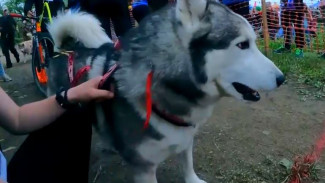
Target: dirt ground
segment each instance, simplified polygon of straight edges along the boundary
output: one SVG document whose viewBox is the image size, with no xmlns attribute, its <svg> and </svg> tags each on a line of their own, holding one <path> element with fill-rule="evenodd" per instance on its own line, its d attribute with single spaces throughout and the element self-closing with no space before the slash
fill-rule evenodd
<svg viewBox="0 0 325 183">
<path fill-rule="evenodd" d="M 283 181 L 281 173 L 285 172 L 278 164 L 282 158 L 292 160 L 295 156 L 307 153 L 323 130 L 325 118 L 325 100 L 309 99 L 303 102 L 297 92 L 298 84 L 290 80 L 287 84 L 267 95 L 263 94 L 260 103 L 244 103 L 231 98 L 224 98 L 216 105 L 214 113 L 207 124 L 203 125 L 197 136 L 195 143 L 194 156 L 195 169 L 200 177 L 210 183 L 246 182 L 251 183 L 279 183 Z M 131 182 L 131 174 L 126 164 L 118 155 L 101 153 L 98 137 L 95 135 L 93 139 L 92 156 L 90 171 L 90 183 L 105 183 L 109 182 L 124 183 Z M 1 87 L 20 105 L 42 99 L 35 87 L 31 74 L 30 61 L 25 64 L 15 64 L 13 68 L 6 72 L 15 80 L 8 83 L 0 83 Z M 175 157 L 171 157 L 159 167 L 157 175 L 160 183 L 182 183 L 183 181 L 179 166 Z M 10 159 L 23 140 L 25 136 L 13 136 L 0 129 L 0 140 L 7 158 Z M 323 178 L 316 182 L 325 182 L 325 172 L 320 172 L 318 177 Z M 319 165 L 324 168 L 325 160 L 320 160 Z"/>
</svg>

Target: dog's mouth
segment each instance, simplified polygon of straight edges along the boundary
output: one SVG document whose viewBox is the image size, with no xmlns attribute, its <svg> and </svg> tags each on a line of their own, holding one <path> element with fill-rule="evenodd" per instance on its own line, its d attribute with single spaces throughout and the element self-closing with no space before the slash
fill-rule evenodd
<svg viewBox="0 0 325 183">
<path fill-rule="evenodd" d="M 256 91 L 245 85 L 237 82 L 236 82 L 232 83 L 232 84 L 238 93 L 242 94 L 244 100 L 253 101 L 259 101 L 260 99 L 260 94 Z"/>
</svg>

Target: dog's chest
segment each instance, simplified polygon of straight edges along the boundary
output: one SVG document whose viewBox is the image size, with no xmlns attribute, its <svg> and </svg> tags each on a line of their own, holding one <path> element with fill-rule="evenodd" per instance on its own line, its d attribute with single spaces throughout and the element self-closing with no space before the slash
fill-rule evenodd
<svg viewBox="0 0 325 183">
<path fill-rule="evenodd" d="M 159 121 L 153 120 L 152 125 L 165 137 L 160 140 L 148 139 L 143 141 L 137 148 L 138 153 L 147 161 L 151 162 L 155 164 L 158 164 L 163 161 L 171 155 L 179 153 L 183 151 L 189 147 L 193 143 L 193 139 L 197 128 L 191 127 L 176 127 Z"/>
</svg>

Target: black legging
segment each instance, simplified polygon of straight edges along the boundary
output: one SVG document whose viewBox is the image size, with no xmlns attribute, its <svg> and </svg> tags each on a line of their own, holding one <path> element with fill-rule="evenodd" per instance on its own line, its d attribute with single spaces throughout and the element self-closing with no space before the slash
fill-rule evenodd
<svg viewBox="0 0 325 183">
<path fill-rule="evenodd" d="M 91 144 L 92 129 L 91 122 L 96 119 L 91 110 L 85 110 L 78 109 L 76 110 L 71 110 L 58 119 L 50 125 L 36 132 L 30 134 L 17 151 L 9 163 L 8 168 L 8 182 L 13 183 L 88 183 L 88 177 L 89 163 Z"/>
<path fill-rule="evenodd" d="M 119 36 L 123 36 L 128 30 L 132 28 L 132 27 L 129 10 L 128 9 L 128 1 L 126 0 L 81 0 L 80 3 L 81 9 L 82 11 L 86 11 L 93 14 L 99 19 L 102 24 L 102 26 L 105 30 L 108 35 L 111 36 L 110 19 L 111 19 L 114 25 L 114 29 L 118 37 Z"/>
<path fill-rule="evenodd" d="M 147 16 L 150 12 L 150 10 L 148 6 L 144 5 L 140 5 L 133 8 L 133 16 L 134 18 L 138 23 L 142 21 L 143 18 Z"/>
<path fill-rule="evenodd" d="M 10 60 L 10 55 L 9 51 L 13 54 L 16 59 L 17 62 L 19 62 L 19 55 L 15 47 L 14 39 L 14 35 L 12 34 L 5 34 L 1 36 L 1 43 L 2 51 L 6 59 L 6 62 L 7 66 L 8 66 L 12 65 L 11 58 Z"/>
<path fill-rule="evenodd" d="M 148 3 L 149 7 L 144 5 L 140 5 L 133 8 L 133 15 L 136 21 L 139 22 L 151 12 L 152 12 L 156 11 L 160 9 L 168 4 L 168 0 L 148 0 Z"/>
<path fill-rule="evenodd" d="M 169 1 L 167 0 L 148 0 L 148 4 L 152 11 L 156 11 L 163 7 L 167 5 Z"/>
<path fill-rule="evenodd" d="M 281 18 L 282 25 L 284 30 L 285 48 L 290 49 L 291 47 L 291 39 L 292 31 L 291 33 L 293 23 L 294 27 L 296 35 L 295 41 L 297 49 L 298 48 L 304 48 L 304 28 L 303 30 L 304 21 L 303 23 L 304 18 L 304 14 L 303 10 L 299 9 L 295 10 L 286 10 L 282 11 Z"/>
</svg>

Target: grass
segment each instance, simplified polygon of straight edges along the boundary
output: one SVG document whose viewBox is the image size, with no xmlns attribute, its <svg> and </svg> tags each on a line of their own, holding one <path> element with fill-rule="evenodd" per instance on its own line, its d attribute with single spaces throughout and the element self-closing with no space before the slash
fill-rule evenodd
<svg viewBox="0 0 325 183">
<path fill-rule="evenodd" d="M 325 58 L 320 57 L 320 54 L 314 53 L 307 49 L 305 49 L 304 56 L 303 58 L 296 58 L 294 54 L 294 47 L 291 53 L 277 54 L 270 53 L 268 57 L 274 62 L 287 77 L 289 81 L 298 83 L 300 85 L 299 88 L 298 93 L 307 96 L 311 96 L 317 98 L 325 98 Z M 270 42 L 270 49 L 274 50 L 278 48 L 282 45 L 283 40 L 279 40 Z M 261 49 L 263 49 L 262 42 L 263 41 L 259 41 L 258 44 Z"/>
<path fill-rule="evenodd" d="M 226 172 L 221 170 L 219 172 L 219 176 L 225 178 L 221 181 L 223 182 L 234 183 L 264 183 L 268 182 L 277 183 L 283 182 L 289 174 L 290 173 L 270 156 L 267 156 L 261 163 L 255 164 L 247 164 L 247 162 L 243 162 L 239 161 L 236 163 L 240 164 L 245 165 L 239 169 L 234 169 Z"/>
<path fill-rule="evenodd" d="M 243 165 L 240 169 L 235 169 L 228 171 L 219 170 L 218 176 L 222 181 L 220 182 L 235 183 L 288 183 L 289 177 L 292 173 L 291 170 L 293 161 L 290 165 L 283 165 L 282 161 L 276 161 L 274 157 L 270 156 L 266 156 L 263 161 L 257 164 L 250 164 L 246 162 L 239 161 L 236 163 Z M 310 182 L 314 182 L 323 181 L 318 176 L 322 170 L 316 163 L 311 169 L 311 173 L 309 178 L 304 180 L 305 183 Z"/>
</svg>

